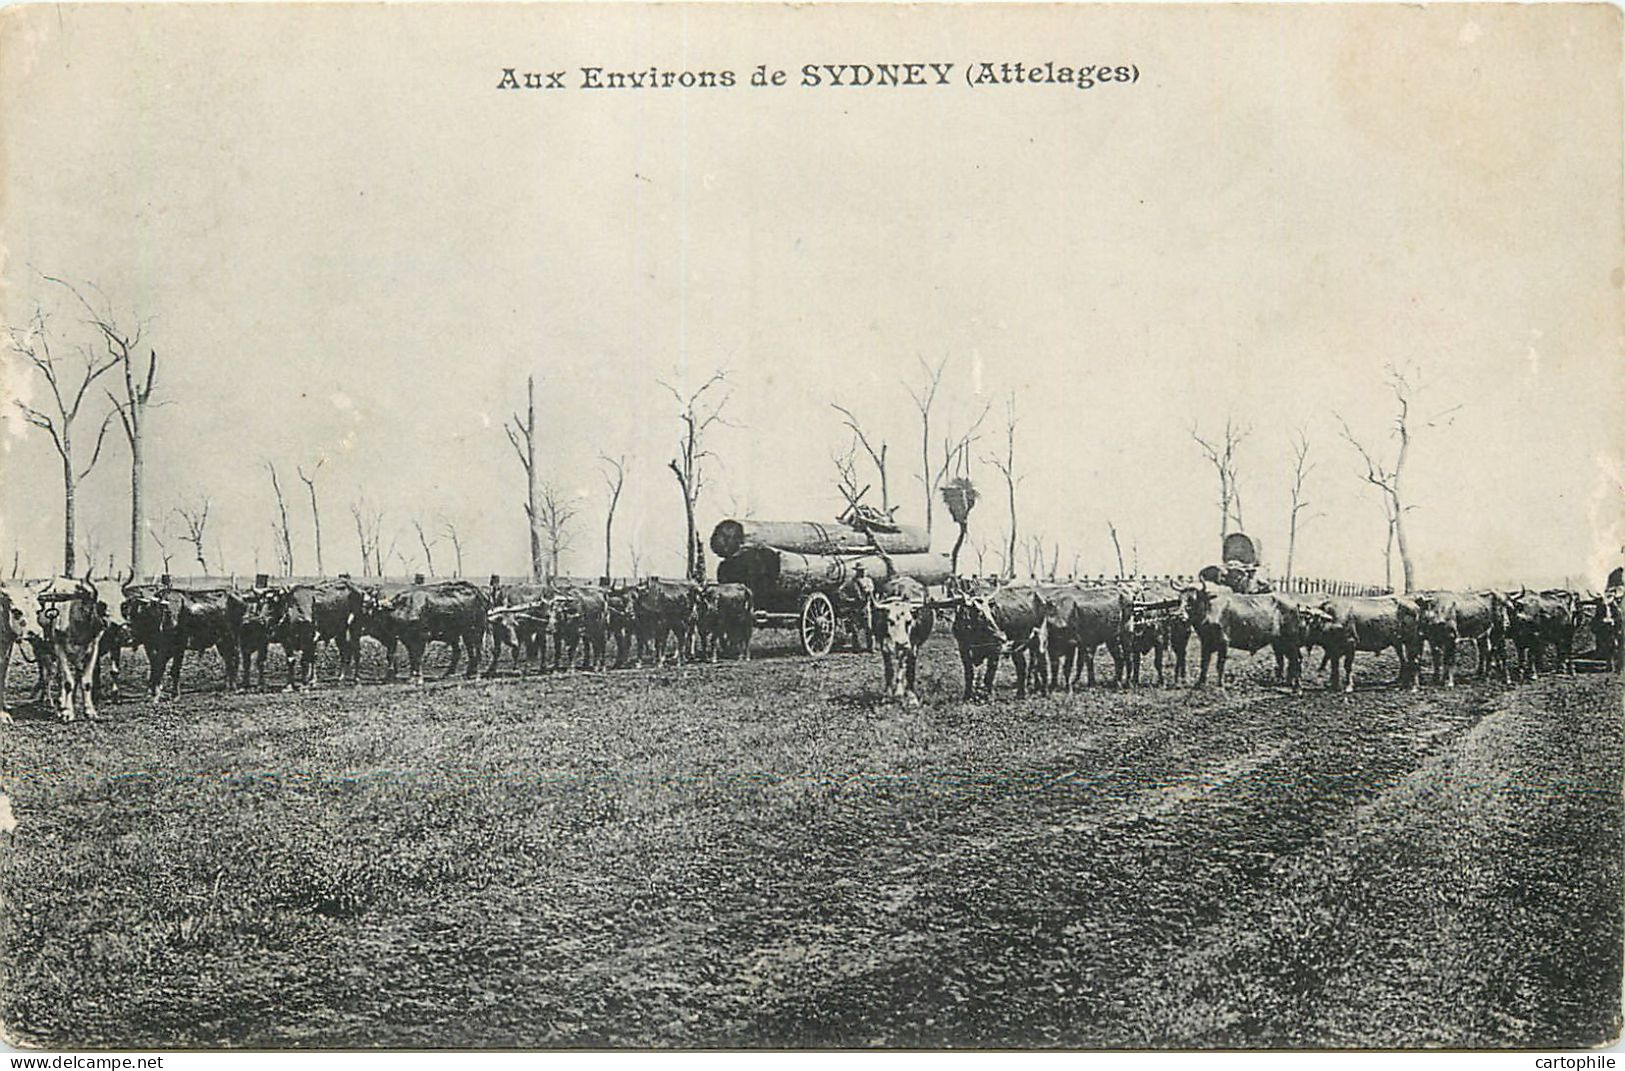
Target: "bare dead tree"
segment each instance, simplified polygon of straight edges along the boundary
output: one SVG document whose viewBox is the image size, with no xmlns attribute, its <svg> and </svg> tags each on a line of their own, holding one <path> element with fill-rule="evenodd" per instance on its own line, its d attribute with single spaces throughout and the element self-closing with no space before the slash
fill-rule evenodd
<svg viewBox="0 0 1625 1071">
<path fill-rule="evenodd" d="M 832 407 L 843 416 L 843 424 L 853 432 L 853 441 L 862 447 L 877 470 L 882 502 L 882 511 L 890 514 L 889 486 L 887 468 L 888 445 L 884 441 L 880 442 L 878 449 L 874 446 L 855 415 L 847 408 L 838 404 L 832 403 Z M 849 457 L 855 458 L 855 451 L 849 451 Z"/>
<path fill-rule="evenodd" d="M 536 456 L 537 436 L 534 375 L 527 378 L 527 410 L 523 421 L 516 412 L 510 422 L 505 422 L 504 429 L 526 475 L 527 491 L 524 507 L 528 522 L 530 544 L 532 580 L 541 580 L 544 574 L 545 564 L 543 556 L 543 526 L 541 516 L 541 475 Z"/>
<path fill-rule="evenodd" d="M 442 515 L 440 519 L 440 536 L 450 542 L 454 554 L 455 568 L 454 577 L 463 577 L 463 552 L 458 528 L 454 522 Z"/>
<path fill-rule="evenodd" d="M 272 527 L 279 540 L 277 548 L 278 557 L 282 570 L 282 575 L 289 576 L 293 575 L 295 564 L 294 554 L 291 542 L 291 533 L 286 506 L 277 471 L 273 463 L 268 460 L 264 464 L 270 476 L 279 516 L 280 528 L 276 522 L 272 522 Z"/>
<path fill-rule="evenodd" d="M 985 539 L 977 539 L 972 542 L 972 549 L 976 556 L 977 565 L 976 570 L 977 575 L 985 575 L 985 560 L 988 547 Z"/>
<path fill-rule="evenodd" d="M 6 326 L 9 348 L 37 372 L 49 389 L 55 412 L 51 415 L 18 399 L 13 401 L 30 425 L 47 432 L 60 459 L 63 488 L 64 525 L 63 568 L 67 576 L 75 573 L 77 487 L 98 461 L 113 412 L 109 412 L 101 424 L 90 460 L 81 467 L 77 465 L 74 441 L 74 425 L 81 413 L 86 394 L 93 383 L 117 364 L 117 359 L 112 357 L 99 361 L 81 350 L 82 362 L 69 369 L 52 353 L 43 310 L 36 308 L 32 321 L 26 327 Z"/>
<path fill-rule="evenodd" d="M 1388 538 L 1385 553 L 1387 587 L 1393 589 L 1391 560 L 1396 544 L 1401 561 L 1405 593 L 1413 592 L 1415 583 L 1414 566 L 1404 522 L 1406 513 L 1416 507 L 1407 503 L 1403 487 L 1403 478 L 1413 438 L 1412 409 L 1424 391 L 1420 370 L 1414 367 L 1402 368 L 1390 363 L 1386 368 L 1386 380 L 1395 397 L 1396 411 L 1389 436 L 1397 442 L 1393 463 L 1385 464 L 1354 436 L 1346 420 L 1337 414 L 1344 438 L 1358 453 L 1366 469 L 1361 478 L 1380 493 L 1388 524 Z M 1461 407 L 1458 403 L 1422 421 L 1426 427 L 1437 427 L 1453 422 L 1454 415 Z"/>
<path fill-rule="evenodd" d="M 101 542 L 99 533 L 95 526 L 88 525 L 83 528 L 80 558 L 86 571 L 87 576 L 93 572 L 100 556 Z"/>
<path fill-rule="evenodd" d="M 1018 423 L 1014 391 L 1006 397 L 1006 439 L 1004 456 L 991 455 L 984 459 L 996 468 L 1003 476 L 1007 485 L 1010 526 L 1008 537 L 1008 551 L 1005 556 L 1005 574 L 1013 577 L 1016 563 L 1017 523 L 1016 487 L 1026 477 L 1017 475 L 1014 450 L 1015 434 Z"/>
<path fill-rule="evenodd" d="M 140 366 L 139 351 L 145 323 L 138 319 L 122 325 L 113 313 L 111 304 L 93 283 L 85 287 L 95 291 L 102 300 L 100 309 L 93 305 L 79 288 L 64 279 L 46 276 L 47 280 L 63 287 L 73 294 L 88 314 L 88 321 L 100 334 L 109 356 L 121 369 L 125 393 L 121 400 L 110 391 L 105 392 L 119 418 L 130 448 L 130 489 L 131 493 L 130 560 L 133 574 L 144 574 L 144 467 L 146 412 L 154 392 L 157 361 L 155 349 L 150 348 L 144 371 Z"/>
<path fill-rule="evenodd" d="M 194 503 L 187 505 L 177 505 L 172 512 L 179 517 L 185 529 L 179 539 L 193 545 L 195 557 L 205 576 L 210 575 L 205 553 L 205 542 L 212 501 L 207 495 L 201 495 Z M 165 559 L 167 572 L 168 556 L 166 552 Z"/>
<path fill-rule="evenodd" d="M 837 471 L 837 487 L 843 501 L 850 503 L 857 501 L 866 490 L 867 486 L 860 485 L 860 479 L 857 473 L 856 460 L 857 441 L 855 436 L 849 441 L 844 453 L 831 452 L 831 459 Z"/>
<path fill-rule="evenodd" d="M 544 483 L 541 488 L 542 499 L 540 513 L 548 560 L 547 577 L 559 577 L 562 553 L 573 547 L 572 523 L 577 513 L 577 508 L 572 501 L 551 484 Z"/>
<path fill-rule="evenodd" d="M 917 388 L 905 382 L 905 387 L 915 404 L 920 416 L 921 430 L 922 466 L 920 476 L 923 485 L 925 504 L 925 521 L 928 534 L 932 531 L 934 519 L 934 498 L 942 477 L 933 481 L 930 453 L 931 447 L 931 415 L 948 358 L 946 354 L 933 368 L 922 356 L 918 358 L 923 373 L 920 384 Z"/>
<path fill-rule="evenodd" d="M 428 574 L 432 577 L 436 576 L 432 555 L 432 547 L 439 541 L 429 539 L 419 518 L 413 516 L 411 523 L 424 554 Z"/>
<path fill-rule="evenodd" d="M 159 532 L 149 526 L 148 533 L 159 550 L 162 563 L 162 573 L 166 575 L 171 573 L 171 565 L 173 554 L 167 542 Z M 132 577 L 137 577 L 142 574 L 132 572 Z"/>
<path fill-rule="evenodd" d="M 356 530 L 363 577 L 383 575 L 383 557 L 380 551 L 383 511 L 369 508 L 363 500 L 358 499 L 352 502 L 350 507 Z"/>
<path fill-rule="evenodd" d="M 628 541 L 627 550 L 631 568 L 631 576 L 633 580 L 639 580 L 642 554 L 639 547 L 635 541 Z"/>
<path fill-rule="evenodd" d="M 1291 506 L 1289 516 L 1289 539 L 1285 567 L 1285 581 L 1289 586 L 1294 575 L 1295 546 L 1298 533 L 1317 513 L 1299 518 L 1312 505 L 1305 497 L 1307 479 L 1315 469 L 1315 464 L 1308 461 L 1311 445 L 1305 428 L 1301 427 L 1294 432 L 1291 441 L 1295 464 L 1291 492 Z"/>
<path fill-rule="evenodd" d="M 606 513 L 604 546 L 605 552 L 604 577 L 613 577 L 613 568 L 612 539 L 615 514 L 624 484 L 625 472 L 625 454 L 613 459 L 605 455 L 600 455 L 600 460 L 609 467 L 601 472 L 608 494 L 608 500 Z"/>
<path fill-rule="evenodd" d="M 307 487 L 311 505 L 313 524 L 317 575 L 325 575 L 320 519 L 315 481 L 316 476 L 327 458 L 323 457 L 317 461 L 308 476 L 302 466 L 297 466 L 298 477 Z"/>
<path fill-rule="evenodd" d="M 679 419 L 682 425 L 677 457 L 669 461 L 668 465 L 680 487 L 686 514 L 686 577 L 703 582 L 705 578 L 704 552 L 697 526 L 696 512 L 703 486 L 703 461 L 715 455 L 704 446 L 706 432 L 714 424 L 728 424 L 722 413 L 732 394 L 711 395 L 713 388 L 726 389 L 728 372 L 720 369 L 686 397 L 669 384 L 660 382 L 680 405 Z"/>
<path fill-rule="evenodd" d="M 1190 430 L 1191 436 L 1214 467 L 1220 483 L 1219 503 L 1221 508 L 1220 543 L 1232 531 L 1244 531 L 1237 471 L 1237 450 L 1251 432 L 1251 427 L 1237 424 L 1232 417 L 1227 417 L 1221 439 L 1211 440 L 1202 437 L 1194 423 Z"/>
<path fill-rule="evenodd" d="M 1118 533 L 1113 522 L 1109 518 L 1106 523 L 1110 534 L 1119 567 L 1118 576 L 1123 577 L 1129 575 L 1126 571 L 1122 550 Z"/>
<path fill-rule="evenodd" d="M 1047 575 L 1051 578 L 1055 577 L 1057 573 L 1060 556 L 1060 549 L 1058 541 L 1052 545 L 1052 551 Z"/>
<path fill-rule="evenodd" d="M 20 572 L 20 548 L 14 548 L 13 559 L 11 564 L 10 579 L 18 579 Z"/>
</svg>

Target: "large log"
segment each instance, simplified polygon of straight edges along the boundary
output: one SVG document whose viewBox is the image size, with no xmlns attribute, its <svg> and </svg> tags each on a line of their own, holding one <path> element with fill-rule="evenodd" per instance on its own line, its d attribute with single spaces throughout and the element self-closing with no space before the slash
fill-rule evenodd
<svg viewBox="0 0 1625 1071">
<path fill-rule="evenodd" d="M 898 532 L 874 532 L 872 543 L 869 534 L 839 523 L 761 521 L 749 519 L 726 519 L 715 525 L 708 544 L 719 558 L 728 558 L 749 546 L 766 546 L 812 555 L 829 555 L 871 550 L 876 546 L 890 554 L 924 553 L 930 551 L 930 539 L 925 529 L 900 524 Z"/>
<path fill-rule="evenodd" d="M 930 553 L 849 555 L 844 556 L 812 555 L 776 547 L 748 546 L 735 554 L 718 562 L 717 581 L 745 583 L 751 589 L 758 609 L 785 613 L 797 611 L 803 596 L 814 591 L 833 592 L 852 578 L 859 562 L 878 585 L 893 576 L 908 576 L 927 586 L 945 584 L 951 575 L 948 555 Z"/>
</svg>

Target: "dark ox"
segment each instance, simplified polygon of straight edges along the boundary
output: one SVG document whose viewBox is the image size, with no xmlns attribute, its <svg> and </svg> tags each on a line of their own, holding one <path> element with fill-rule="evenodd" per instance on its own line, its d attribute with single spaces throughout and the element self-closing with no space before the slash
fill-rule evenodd
<svg viewBox="0 0 1625 1071">
<path fill-rule="evenodd" d="M 250 690 L 250 680 L 253 667 L 258 666 L 257 689 L 263 690 L 267 652 L 281 622 L 287 596 L 286 590 L 277 588 L 260 588 L 236 593 L 244 605 L 243 613 L 237 624 L 237 644 L 241 660 L 241 690 Z"/>
<path fill-rule="evenodd" d="M 1145 584 L 1134 593 L 1134 605 L 1144 612 L 1136 616 L 1131 624 L 1128 653 L 1130 678 L 1135 685 L 1140 684 L 1143 655 L 1153 653 L 1158 686 L 1165 684 L 1164 665 L 1165 652 L 1171 653 L 1174 659 L 1173 674 L 1176 683 L 1183 683 L 1186 677 L 1187 653 L 1192 629 L 1183 611 L 1179 592 L 1167 584 Z"/>
<path fill-rule="evenodd" d="M 749 662 L 749 650 L 754 628 L 754 597 L 750 588 L 743 583 L 720 583 L 706 586 L 701 593 L 698 608 L 698 625 L 701 651 L 714 663 L 726 646 L 734 657 Z"/>
<path fill-rule="evenodd" d="M 1558 670 L 1565 670 L 1573 676 L 1572 651 L 1577 597 L 1570 591 L 1552 590 L 1536 593 L 1525 590 L 1507 596 L 1507 630 L 1517 651 L 1520 678 L 1530 681 L 1538 679 L 1539 665 L 1548 645 L 1556 649 Z"/>
<path fill-rule="evenodd" d="M 607 593 L 601 589 L 566 587 L 559 590 L 549 603 L 546 629 L 553 635 L 554 669 L 568 669 L 576 665 L 576 651 L 581 649 L 582 659 L 579 668 L 586 670 L 603 669 L 606 663 L 606 649 Z"/>
<path fill-rule="evenodd" d="M 1049 685 L 1072 690 L 1078 678 L 1086 673 L 1088 685 L 1095 685 L 1094 654 L 1101 645 L 1106 646 L 1114 661 L 1114 683 L 1120 685 L 1129 679 L 1128 652 L 1131 638 L 1132 602 L 1130 596 L 1119 588 L 1075 585 L 1042 586 L 1038 591 L 1045 604 L 1044 635 Z"/>
<path fill-rule="evenodd" d="M 276 631 L 276 639 L 287 654 L 288 688 L 316 685 L 317 654 L 321 643 L 332 641 L 337 649 L 339 657 L 338 682 L 342 683 L 347 675 L 352 683 L 358 683 L 360 624 L 366 605 L 366 594 L 359 586 L 342 579 L 314 584 L 298 584 L 286 590 Z M 295 656 L 299 663 L 296 677 Z"/>
<path fill-rule="evenodd" d="M 494 675 L 503 650 L 511 650 L 515 669 L 523 672 L 526 662 L 534 662 L 539 670 L 546 668 L 546 640 L 547 622 L 555 592 L 551 586 L 543 584 L 512 584 L 493 587 L 488 618 L 492 643 L 491 657 L 486 672 Z"/>
<path fill-rule="evenodd" d="M 1490 591 L 1473 593 L 1434 591 L 1414 594 L 1411 599 L 1418 607 L 1420 636 L 1427 642 L 1432 659 L 1434 684 L 1442 682 L 1448 689 L 1455 686 L 1457 654 L 1461 641 L 1470 641 L 1477 649 L 1479 679 L 1487 679 L 1492 663 L 1499 663 L 1502 683 L 1509 682 L 1505 643 L 1507 632 L 1507 606 L 1503 596 Z"/>
<path fill-rule="evenodd" d="M 1614 673 L 1625 669 L 1625 615 L 1622 611 L 1622 604 L 1625 600 L 1625 589 L 1612 589 L 1595 599 L 1589 624 L 1596 657 L 1606 661 Z"/>
<path fill-rule="evenodd" d="M 1239 594 L 1217 584 L 1204 581 L 1183 590 L 1184 606 L 1187 618 L 1200 643 L 1202 662 L 1196 685 L 1206 684 L 1210 662 L 1216 655 L 1219 686 L 1224 687 L 1228 651 L 1233 648 L 1252 654 L 1268 646 L 1276 656 L 1276 678 L 1297 690 L 1301 685 L 1302 649 L 1305 633 L 1302 615 L 1296 601 L 1279 593 Z"/>
<path fill-rule="evenodd" d="M 455 672 L 465 645 L 469 656 L 464 678 L 474 678 L 481 662 L 490 601 L 485 592 L 467 581 L 447 581 L 435 584 L 411 586 L 386 599 L 364 590 L 362 622 L 363 632 L 382 642 L 386 657 L 386 679 L 393 681 L 396 676 L 395 650 L 398 644 L 406 649 L 412 684 L 423 684 L 422 662 L 429 642 L 438 641 L 449 644 L 452 657 L 443 677 L 449 677 Z"/>
<path fill-rule="evenodd" d="M 1417 690 L 1420 675 L 1421 641 L 1418 606 L 1413 600 L 1389 595 L 1373 597 L 1333 597 L 1303 608 L 1307 629 L 1306 646 L 1321 646 L 1330 667 L 1328 689 L 1354 691 L 1354 659 L 1357 652 L 1376 654 L 1392 649 L 1400 660 L 1399 684 Z"/>
<path fill-rule="evenodd" d="M 88 582 L 62 578 L 54 581 L 40 593 L 40 624 L 54 661 L 58 692 L 57 707 L 59 716 L 64 723 L 74 721 L 81 710 L 88 721 L 96 718 L 93 684 L 102 636 L 107 624 L 107 616 L 94 587 Z"/>
<path fill-rule="evenodd" d="M 647 649 L 658 666 L 663 660 L 667 636 L 676 638 L 676 659 L 679 664 L 690 655 L 698 611 L 700 586 L 693 581 L 648 578 L 637 590 L 634 602 L 639 642 L 638 660 L 640 665 Z"/>
<path fill-rule="evenodd" d="M 628 665 L 631 658 L 633 645 L 637 643 L 638 633 L 636 606 L 636 589 L 631 587 L 619 587 L 611 590 L 607 595 L 606 608 L 606 639 L 614 643 L 616 651 L 615 666 L 619 668 Z"/>
<path fill-rule="evenodd" d="M 927 594 L 923 586 L 911 578 L 897 577 L 887 583 L 884 596 L 873 605 L 870 629 L 880 644 L 886 696 L 910 706 L 917 706 L 920 702 L 915 688 L 919 647 L 931 636 L 935 613 L 926 605 Z"/>
<path fill-rule="evenodd" d="M 155 703 L 162 697 L 162 678 L 167 667 L 172 695 L 180 695 L 180 675 L 186 651 L 201 652 L 213 647 L 219 652 L 225 667 L 225 690 L 235 689 L 239 660 L 238 636 L 246 605 L 236 592 L 223 590 L 184 591 L 143 586 L 128 589 L 123 609 L 129 623 L 131 644 L 145 648 L 149 663 L 149 694 Z"/>
<path fill-rule="evenodd" d="M 956 610 L 953 631 L 961 660 L 965 679 L 964 698 L 971 699 L 976 694 L 975 674 L 978 664 L 986 664 L 981 693 L 986 697 L 991 697 L 1001 655 L 1008 653 L 1016 669 L 1018 698 L 1025 698 L 1028 681 L 1028 654 L 1032 653 L 1035 663 L 1035 677 L 1041 678 L 1043 661 L 1047 656 L 1045 637 L 1046 604 L 1035 588 L 1009 586 L 988 595 L 973 596 L 964 600 Z"/>
<path fill-rule="evenodd" d="M 38 665 L 46 650 L 44 636 L 39 626 L 39 605 L 37 593 L 20 586 L 0 586 L 0 722 L 11 722 L 11 717 L 5 703 L 5 688 L 13 646 L 20 644 L 27 648 Z"/>
</svg>

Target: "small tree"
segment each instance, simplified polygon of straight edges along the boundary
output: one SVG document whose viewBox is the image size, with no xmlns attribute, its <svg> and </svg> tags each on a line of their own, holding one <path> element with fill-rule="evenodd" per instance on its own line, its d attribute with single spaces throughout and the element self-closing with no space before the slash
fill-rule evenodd
<svg viewBox="0 0 1625 1071">
<path fill-rule="evenodd" d="M 1250 426 L 1238 425 L 1232 418 L 1227 417 L 1221 439 L 1211 441 L 1202 437 L 1194 423 L 1190 430 L 1191 436 L 1214 467 L 1220 483 L 1219 503 L 1221 507 L 1220 542 L 1232 531 L 1243 531 L 1242 508 L 1237 475 L 1237 449 L 1251 433 Z"/>
<path fill-rule="evenodd" d="M 1113 545 L 1118 565 L 1118 577 L 1124 577 L 1130 574 L 1126 572 L 1123 554 L 1118 533 L 1112 521 L 1108 519 L 1106 522 Z"/>
<path fill-rule="evenodd" d="M 1291 441 L 1295 462 L 1291 492 L 1291 506 L 1289 516 L 1289 537 L 1285 568 L 1285 582 L 1290 586 L 1294 573 L 1295 547 L 1297 535 L 1301 529 L 1314 515 L 1299 517 L 1310 507 L 1310 503 L 1305 497 L 1306 482 L 1316 465 L 1309 462 L 1310 442 L 1305 429 L 1301 427 L 1295 431 Z"/>
<path fill-rule="evenodd" d="M 359 499 L 352 502 L 350 507 L 356 530 L 363 577 L 374 576 L 382 577 L 385 557 L 381 549 L 383 510 L 369 508 L 364 500 Z"/>
<path fill-rule="evenodd" d="M 277 471 L 273 463 L 267 460 L 264 464 L 270 476 L 277 506 L 279 521 L 273 521 L 271 525 L 276 542 L 275 547 L 283 576 L 292 576 L 295 568 L 294 554 L 291 542 L 291 533 L 286 506 Z"/>
<path fill-rule="evenodd" d="M 1015 576 L 1017 544 L 1017 518 L 1016 487 L 1025 478 L 1017 475 L 1014 449 L 1015 437 L 1018 422 L 1014 392 L 1012 390 L 1006 400 L 1006 448 L 1003 456 L 991 455 L 985 459 L 1002 474 L 1007 485 L 1009 519 L 1008 548 L 1004 555 L 1004 575 L 1011 577 Z"/>
<path fill-rule="evenodd" d="M 64 530 L 63 567 L 65 576 L 76 573 L 76 504 L 78 484 L 91 472 L 99 458 L 112 413 L 103 418 L 89 462 L 79 468 L 74 441 L 74 426 L 81 413 L 86 393 L 93 383 L 118 364 L 116 357 L 97 362 L 86 354 L 81 365 L 71 369 L 64 366 L 51 350 L 43 309 L 36 308 L 34 319 L 26 328 L 6 326 L 10 349 L 28 363 L 47 384 L 55 411 L 49 414 L 18 399 L 14 402 L 29 424 L 48 433 L 60 460 L 63 489 Z"/>
<path fill-rule="evenodd" d="M 183 524 L 184 530 L 180 537 L 182 541 L 193 545 L 195 557 L 204 576 L 210 575 L 204 548 L 211 506 L 211 499 L 203 494 L 192 505 L 177 505 L 173 511 Z M 167 572 L 169 557 L 166 552 L 165 560 Z"/>
<path fill-rule="evenodd" d="M 576 505 L 553 485 L 544 483 L 541 488 L 542 502 L 540 514 L 548 558 L 548 577 L 561 576 L 560 567 L 562 553 L 573 546 L 572 523 L 577 513 Z"/>
<path fill-rule="evenodd" d="M 889 487 L 887 469 L 888 445 L 882 440 L 877 448 L 873 445 L 854 414 L 848 408 L 832 402 L 832 407 L 843 416 L 843 424 L 852 431 L 854 444 L 861 446 L 876 468 L 879 480 L 883 512 L 890 513 Z M 849 450 L 847 457 L 850 462 L 855 456 L 855 450 Z M 852 465 L 853 483 L 856 484 L 855 465 Z"/>
<path fill-rule="evenodd" d="M 428 539 L 422 524 L 418 518 L 414 517 L 411 522 L 424 555 L 428 574 L 432 577 L 437 575 L 435 571 L 432 555 L 432 546 L 438 541 Z"/>
<path fill-rule="evenodd" d="M 454 576 L 460 578 L 463 574 L 463 552 L 457 526 L 449 519 L 442 517 L 440 523 L 440 532 L 442 537 L 449 541 L 453 549 L 455 564 Z"/>
</svg>

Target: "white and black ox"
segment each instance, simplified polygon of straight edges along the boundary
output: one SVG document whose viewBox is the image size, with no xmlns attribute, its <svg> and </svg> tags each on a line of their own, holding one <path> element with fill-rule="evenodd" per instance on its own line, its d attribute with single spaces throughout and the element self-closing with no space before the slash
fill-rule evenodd
<svg viewBox="0 0 1625 1071">
<path fill-rule="evenodd" d="M 1541 660 L 1548 646 L 1555 649 L 1558 669 L 1574 675 L 1573 646 L 1578 599 L 1575 593 L 1561 589 L 1551 589 L 1536 593 L 1523 589 L 1506 596 L 1508 633 L 1517 651 L 1520 678 L 1530 681 L 1537 680 Z"/>
<path fill-rule="evenodd" d="M 1036 692 L 1043 689 L 1048 656 L 1046 619 L 1049 609 L 1043 597 L 1032 587 L 1011 585 L 989 594 L 968 596 L 957 606 L 952 628 L 964 672 L 964 698 L 970 700 L 979 693 L 985 698 L 991 698 L 1000 659 L 1009 654 L 1016 671 L 1017 699 L 1025 697 L 1029 681 L 1029 656 L 1032 660 L 1030 677 Z M 977 667 L 984 664 L 986 668 L 979 690 L 976 679 Z"/>
<path fill-rule="evenodd" d="M 40 605 L 37 592 L 27 586 L 17 585 L 0 585 L 0 722 L 11 722 L 11 717 L 4 698 L 12 650 L 17 647 L 25 659 L 34 661 L 40 670 L 40 683 L 44 682 L 44 670 L 49 657 L 44 635 L 39 626 Z"/>
<path fill-rule="evenodd" d="M 1205 580 L 1196 584 L 1180 586 L 1186 617 L 1200 642 L 1201 668 L 1195 686 L 1206 685 L 1210 664 L 1216 656 L 1218 684 L 1224 686 L 1228 652 L 1233 648 L 1252 654 L 1267 647 L 1276 655 L 1275 680 L 1289 684 L 1296 692 L 1301 686 L 1302 649 L 1307 632 L 1299 602 L 1281 593 L 1240 594 L 1220 584 Z"/>
<path fill-rule="evenodd" d="M 94 695 L 94 681 L 104 633 L 108 626 L 108 608 L 89 579 L 55 578 L 39 592 L 39 624 L 49 650 L 57 686 L 57 710 L 62 722 L 72 722 L 81 711 L 88 721 L 97 717 Z"/>
<path fill-rule="evenodd" d="M 919 648 L 931 635 L 935 613 L 928 605 L 926 588 L 910 577 L 897 577 L 887 582 L 871 609 L 871 631 L 878 643 L 882 660 L 886 696 L 907 706 L 918 706 L 920 702 L 916 689 L 916 679 Z"/>
</svg>

